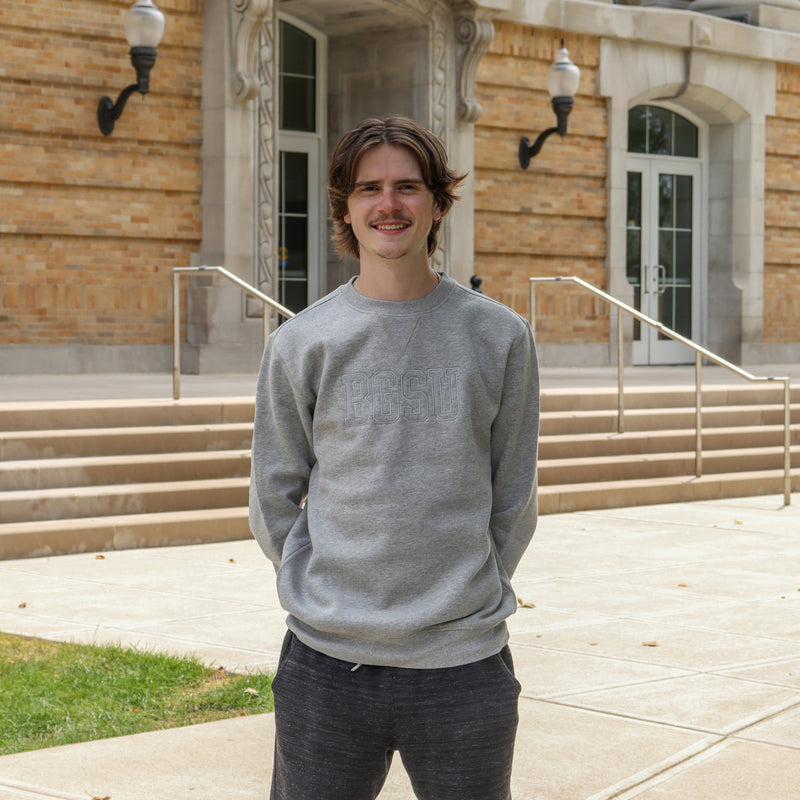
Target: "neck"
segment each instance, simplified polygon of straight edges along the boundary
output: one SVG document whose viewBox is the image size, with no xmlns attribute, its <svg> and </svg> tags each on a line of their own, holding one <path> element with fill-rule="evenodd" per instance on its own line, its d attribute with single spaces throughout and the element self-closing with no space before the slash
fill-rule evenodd
<svg viewBox="0 0 800 800">
<path fill-rule="evenodd" d="M 426 262 L 422 268 L 409 270 L 407 266 L 396 268 L 390 265 L 371 266 L 361 263 L 360 273 L 355 283 L 355 287 L 359 294 L 374 299 L 394 301 L 407 301 L 419 299 L 425 296 L 435 289 L 439 282 L 439 276 Z"/>
</svg>

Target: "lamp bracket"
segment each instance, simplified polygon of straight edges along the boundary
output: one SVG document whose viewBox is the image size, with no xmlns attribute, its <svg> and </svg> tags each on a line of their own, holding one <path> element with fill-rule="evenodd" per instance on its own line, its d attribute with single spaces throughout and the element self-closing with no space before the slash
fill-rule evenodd
<svg viewBox="0 0 800 800">
<path fill-rule="evenodd" d="M 231 40 L 231 58 L 233 79 L 230 87 L 234 96 L 240 103 L 255 98 L 259 91 L 258 68 L 259 58 L 270 60 L 273 54 L 260 52 L 259 39 L 263 27 L 268 24 L 273 24 L 277 0 L 229 0 Z M 265 37 L 264 47 L 269 48 L 274 47 L 275 36 Z"/>
<path fill-rule="evenodd" d="M 552 127 L 540 133 L 532 146 L 527 136 L 523 136 L 520 140 L 518 156 L 520 164 L 523 169 L 528 169 L 531 159 L 537 155 L 541 149 L 546 139 L 551 135 L 558 132 L 558 127 Z"/>
<path fill-rule="evenodd" d="M 156 61 L 157 49 L 152 47 L 137 46 L 130 49 L 129 54 L 137 75 L 137 82 L 123 89 L 115 103 L 107 96 L 102 97 L 98 103 L 97 116 L 99 128 L 104 135 L 108 136 L 113 132 L 115 124 L 122 114 L 127 101 L 134 92 L 138 92 L 145 96 L 149 91 L 149 75 Z"/>
<path fill-rule="evenodd" d="M 523 169 L 527 169 L 532 158 L 538 154 L 547 138 L 555 132 L 563 137 L 567 132 L 567 119 L 573 107 L 574 101 L 572 97 L 555 97 L 550 101 L 557 119 L 557 125 L 542 132 L 532 145 L 527 137 L 522 137 L 519 144 L 518 155 L 520 165 Z"/>
</svg>

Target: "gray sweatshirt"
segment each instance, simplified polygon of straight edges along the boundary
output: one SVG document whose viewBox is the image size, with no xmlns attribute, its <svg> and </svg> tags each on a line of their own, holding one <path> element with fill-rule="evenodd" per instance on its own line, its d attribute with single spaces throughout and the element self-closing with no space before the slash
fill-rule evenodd
<svg viewBox="0 0 800 800">
<path fill-rule="evenodd" d="M 257 388 L 249 519 L 253 535 L 277 570 L 277 588 L 290 628 L 307 646 L 347 662 L 415 668 L 449 668 L 499 653 L 509 638 L 505 621 L 518 605 L 509 580 L 534 532 L 537 517 L 536 472 L 539 412 L 538 371 L 531 330 L 524 319 L 501 304 L 444 276 L 435 291 L 411 302 L 382 301 L 360 296 L 350 281 L 278 328 L 267 342 Z"/>
</svg>

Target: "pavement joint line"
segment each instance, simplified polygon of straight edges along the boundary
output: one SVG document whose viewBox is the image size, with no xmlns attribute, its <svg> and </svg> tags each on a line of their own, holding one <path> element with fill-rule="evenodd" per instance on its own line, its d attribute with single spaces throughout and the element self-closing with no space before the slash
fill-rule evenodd
<svg viewBox="0 0 800 800">
<path fill-rule="evenodd" d="M 26 798 L 30 798 L 34 800 L 41 798 L 53 798 L 56 800 L 86 800 L 88 795 L 78 795 L 60 792 L 26 783 L 8 780 L 0 777 L 0 800 L 14 800 Z M 11 790 L 15 794 L 9 795 L 2 791 L 4 789 Z"/>
<path fill-rule="evenodd" d="M 713 736 L 714 741 L 704 740 L 678 753 L 674 756 L 656 764 L 586 799 L 587 800 L 630 800 L 687 768 L 710 758 L 736 741 L 737 735 L 748 729 L 794 709 L 800 707 L 800 694 L 795 699 L 774 706 L 764 713 L 753 715 L 737 722 L 722 731 L 719 736 Z"/>
<path fill-rule="evenodd" d="M 758 660 L 717 665 L 703 669 L 698 667 L 677 666 L 648 660 L 644 660 L 599 653 L 591 653 L 587 651 L 562 647 L 557 647 L 527 642 L 516 642 L 512 634 L 511 643 L 515 649 L 521 647 L 571 655 L 585 656 L 632 664 L 669 669 L 681 670 L 689 674 L 705 675 L 740 669 L 744 669 L 773 663 L 774 658 L 778 661 L 791 660 L 795 657 L 790 654 L 777 656 L 766 660 Z M 774 640 L 780 642 L 791 641 L 788 637 Z"/>
<path fill-rule="evenodd" d="M 594 707 L 590 705 L 581 705 L 556 699 L 545 699 L 540 697 L 532 698 L 525 696 L 526 701 L 531 699 L 548 704 L 616 719 L 621 719 L 672 730 L 684 731 L 718 739 L 729 738 L 726 734 L 706 728 L 685 724 L 675 723 L 634 714 Z"/>
<path fill-rule="evenodd" d="M 711 736 L 677 752 L 671 756 L 648 767 L 592 795 L 584 800 L 621 800 L 634 797 L 659 781 L 657 779 L 674 773 L 676 769 L 682 765 L 695 762 L 698 758 L 724 740 L 717 736 Z"/>
<path fill-rule="evenodd" d="M 761 713 L 757 713 L 743 719 L 723 730 L 720 732 L 727 738 L 735 738 L 737 735 L 750 728 L 763 723 L 790 711 L 800 707 L 800 692 L 791 699 L 778 704 Z"/>
<path fill-rule="evenodd" d="M 644 678 L 640 680 L 626 681 L 601 685 L 596 685 L 583 689 L 573 689 L 557 692 L 535 695 L 521 694 L 527 699 L 550 701 L 557 701 L 561 698 L 567 698 L 579 694 L 583 695 L 588 693 L 612 691 L 616 689 L 639 687 L 690 677 L 701 674 L 690 670 L 681 670 L 681 674 L 650 678 Z M 667 668 L 671 669 L 680 670 L 680 668 Z"/>
</svg>

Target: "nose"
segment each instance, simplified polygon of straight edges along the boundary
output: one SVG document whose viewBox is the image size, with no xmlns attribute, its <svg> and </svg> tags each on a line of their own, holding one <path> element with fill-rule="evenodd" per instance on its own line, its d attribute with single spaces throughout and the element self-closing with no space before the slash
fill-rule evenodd
<svg viewBox="0 0 800 800">
<path fill-rule="evenodd" d="M 394 187 L 388 186 L 382 189 L 378 209 L 379 213 L 386 215 L 387 214 L 398 210 L 401 206 L 400 199 Z"/>
</svg>

